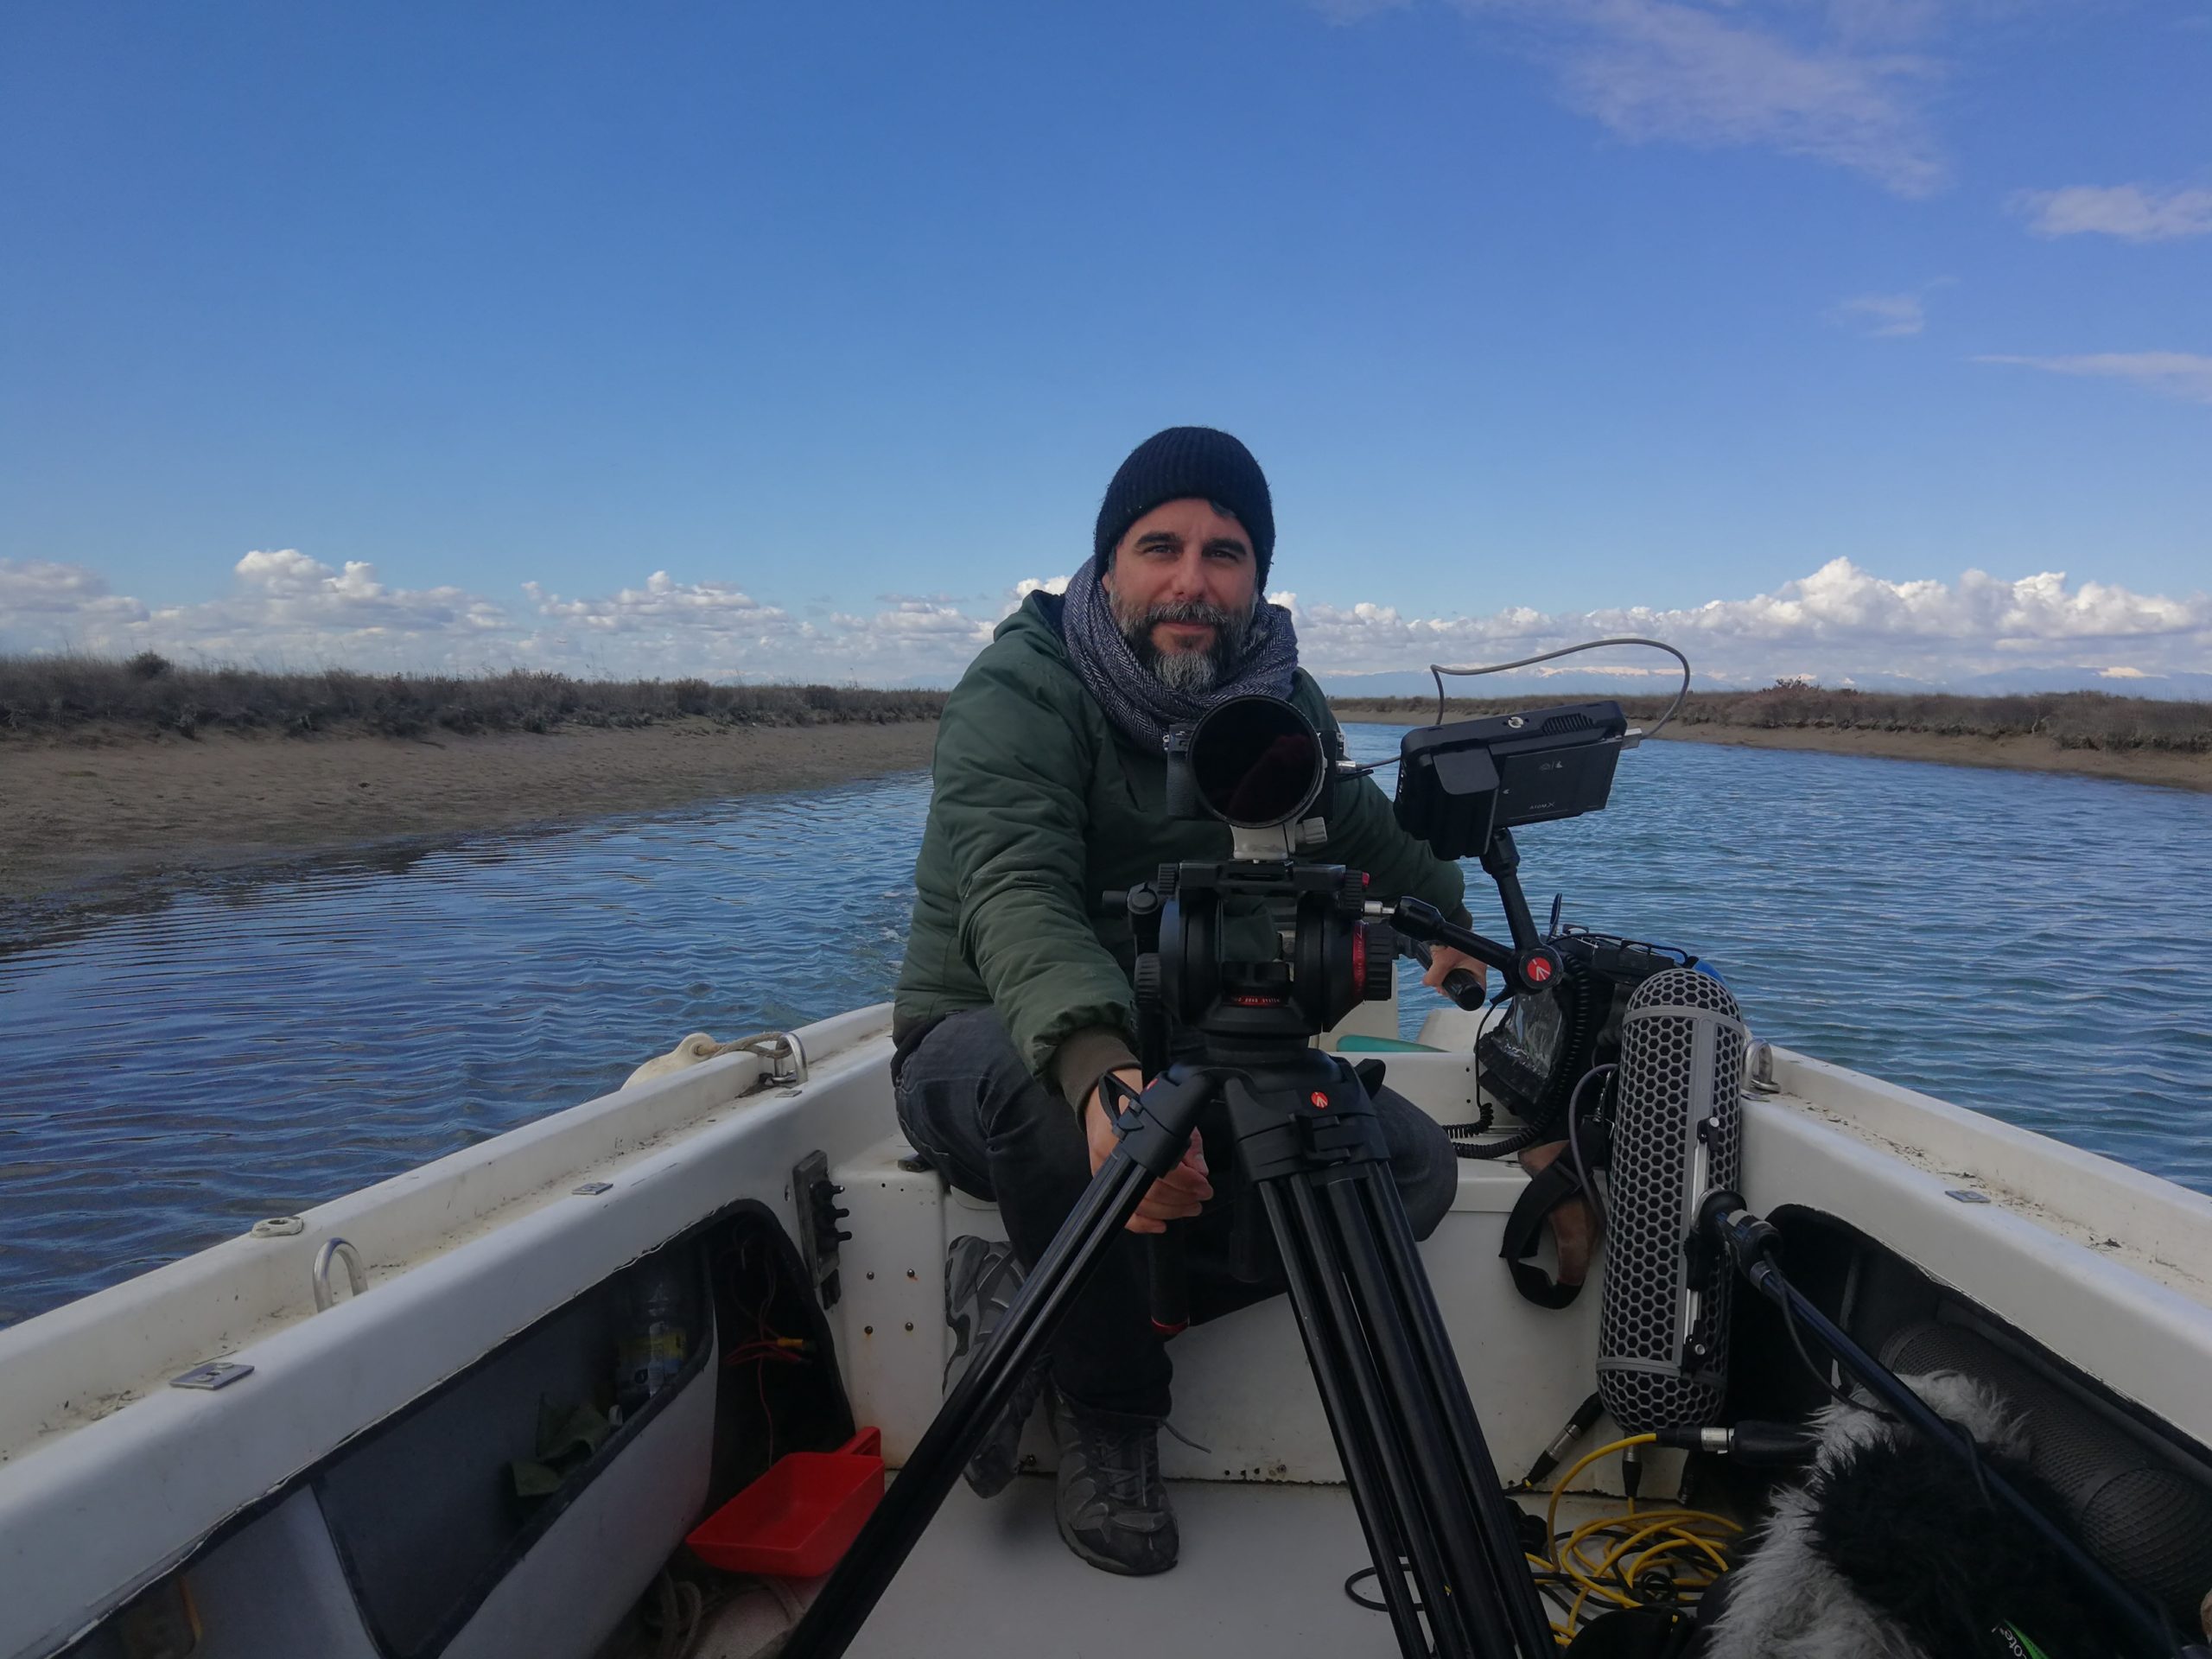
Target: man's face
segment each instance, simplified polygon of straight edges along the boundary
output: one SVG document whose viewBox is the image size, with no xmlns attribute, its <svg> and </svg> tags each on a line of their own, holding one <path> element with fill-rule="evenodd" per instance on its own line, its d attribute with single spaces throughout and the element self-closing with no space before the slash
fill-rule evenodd
<svg viewBox="0 0 2212 1659">
<path fill-rule="evenodd" d="M 1101 584 L 1137 659 L 1172 688 L 1191 691 L 1210 690 L 1239 654 L 1249 627 L 1257 594 L 1255 559 L 1249 537 L 1238 521 L 1205 499 L 1184 499 L 1165 503 L 1138 519 L 1120 540 Z"/>
</svg>

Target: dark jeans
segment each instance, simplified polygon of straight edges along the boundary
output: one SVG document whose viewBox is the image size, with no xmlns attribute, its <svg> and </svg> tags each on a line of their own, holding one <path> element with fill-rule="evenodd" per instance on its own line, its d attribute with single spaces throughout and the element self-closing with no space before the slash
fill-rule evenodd
<svg viewBox="0 0 2212 1659">
<path fill-rule="evenodd" d="M 1025 1268 L 1033 1266 L 1073 1208 L 1091 1175 L 1087 1144 L 1075 1113 L 1061 1097 L 1029 1075 L 995 1011 L 986 1008 L 951 1015 L 931 1030 L 905 1061 L 895 1095 L 902 1131 L 961 1191 L 998 1204 L 1013 1249 Z M 1052 1381 L 1071 1400 L 1097 1408 L 1164 1417 L 1169 1409 L 1171 1365 L 1149 1314 L 1145 1236 L 1124 1232 L 1060 1327 L 1051 1351 Z M 1191 1319 L 1203 1322 L 1283 1291 L 1281 1268 L 1257 1202 L 1233 1175 L 1233 1150 L 1222 1115 L 1211 1109 L 1199 1126 L 1216 1196 L 1196 1219 L 1177 1224 L 1185 1236 Z M 1448 1209 L 1457 1185 L 1456 1157 L 1439 1125 L 1403 1097 L 1385 1088 L 1375 1100 L 1395 1180 L 1417 1236 L 1427 1237 Z"/>
</svg>

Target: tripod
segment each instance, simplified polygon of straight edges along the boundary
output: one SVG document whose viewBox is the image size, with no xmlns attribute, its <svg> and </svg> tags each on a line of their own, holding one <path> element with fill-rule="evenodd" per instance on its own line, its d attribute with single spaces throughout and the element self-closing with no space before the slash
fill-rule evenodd
<svg viewBox="0 0 2212 1659">
<path fill-rule="evenodd" d="M 970 1364 L 870 1521 L 788 1641 L 785 1659 L 826 1659 L 844 1652 L 1045 1343 L 1149 1186 L 1179 1161 L 1204 1109 L 1217 1100 L 1227 1110 L 1240 1170 L 1262 1204 L 1282 1260 L 1292 1303 L 1402 1656 L 1462 1659 L 1536 1659 L 1554 1646 L 1503 1492 L 1393 1182 L 1371 1101 L 1351 1067 L 1334 1056 L 1280 1038 L 1211 1045 L 1205 1062 L 1172 1065 L 1119 1118 L 1122 1140 L 1034 1267 L 989 1344 Z"/>
</svg>

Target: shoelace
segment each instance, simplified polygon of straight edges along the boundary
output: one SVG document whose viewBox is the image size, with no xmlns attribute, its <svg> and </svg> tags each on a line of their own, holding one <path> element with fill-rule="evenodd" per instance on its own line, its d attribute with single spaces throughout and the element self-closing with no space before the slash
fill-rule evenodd
<svg viewBox="0 0 2212 1659">
<path fill-rule="evenodd" d="M 1179 1442 L 1195 1451 L 1211 1455 L 1211 1448 L 1192 1439 L 1177 1428 L 1171 1420 L 1162 1419 L 1161 1426 Z"/>
<path fill-rule="evenodd" d="M 1156 1440 L 1139 1433 L 1118 1433 L 1103 1425 L 1092 1425 L 1089 1434 L 1090 1461 L 1101 1477 L 1104 1496 L 1110 1506 L 1148 1511 L 1158 1507 L 1154 1495 L 1160 1484 Z M 1137 1452 L 1134 1463 L 1123 1463 L 1117 1454 L 1132 1445 Z"/>
</svg>

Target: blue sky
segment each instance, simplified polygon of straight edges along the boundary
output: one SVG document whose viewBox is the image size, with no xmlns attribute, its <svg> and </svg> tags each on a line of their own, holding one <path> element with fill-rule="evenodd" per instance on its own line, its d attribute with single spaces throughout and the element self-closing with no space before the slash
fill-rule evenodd
<svg viewBox="0 0 2212 1659">
<path fill-rule="evenodd" d="M 1313 666 L 1345 673 L 1503 654 L 1626 623 L 1671 631 L 1717 678 L 1947 677 L 2016 667 L 2175 676 L 2212 661 L 2212 4 L 2049 0 L 1188 0 L 1157 4 L 127 8 L 93 2 L 15 5 L 0 18 L 0 649 L 158 649 L 224 660 L 908 680 L 953 676 L 1023 583 L 1067 575 L 1120 455 L 1159 425 L 1204 421 L 1243 435 L 1270 473 L 1281 537 L 1274 567 Z"/>
</svg>

